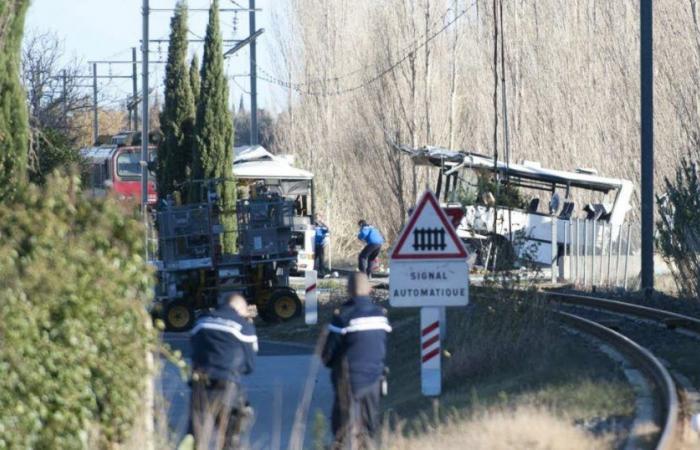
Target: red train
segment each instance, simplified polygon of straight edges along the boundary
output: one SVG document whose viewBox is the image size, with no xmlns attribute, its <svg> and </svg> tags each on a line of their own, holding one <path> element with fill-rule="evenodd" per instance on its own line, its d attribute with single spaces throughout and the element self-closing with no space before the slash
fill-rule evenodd
<svg viewBox="0 0 700 450">
<path fill-rule="evenodd" d="M 112 144 L 82 149 L 81 154 L 88 164 L 87 188 L 96 196 L 103 196 L 112 191 L 120 198 L 132 198 L 141 202 L 141 147 L 126 144 L 115 137 Z M 157 198 L 155 183 L 155 174 L 150 170 L 148 181 L 148 197 L 147 201 L 149 205 L 155 205 Z M 149 146 L 149 161 L 154 161 L 156 154 L 156 146 Z"/>
</svg>

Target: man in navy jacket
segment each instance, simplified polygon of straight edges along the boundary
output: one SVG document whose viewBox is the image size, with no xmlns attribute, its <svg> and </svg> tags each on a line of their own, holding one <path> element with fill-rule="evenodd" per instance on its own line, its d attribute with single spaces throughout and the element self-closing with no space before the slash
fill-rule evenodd
<svg viewBox="0 0 700 450">
<path fill-rule="evenodd" d="M 349 278 L 348 289 L 351 299 L 344 303 L 335 313 L 331 323 L 322 356 L 324 364 L 331 369 L 331 378 L 335 393 L 332 415 L 332 427 L 337 447 L 349 445 L 353 448 L 361 443 L 373 440 L 379 427 L 381 384 L 385 372 L 386 336 L 391 330 L 385 310 L 372 303 L 368 278 L 364 273 L 356 272 Z"/>
<path fill-rule="evenodd" d="M 252 418 L 252 410 L 248 405 L 239 384 L 241 376 L 249 374 L 253 371 L 258 344 L 255 327 L 248 318 L 248 306 L 246 300 L 238 294 L 233 294 L 215 310 L 204 314 L 199 318 L 191 331 L 193 377 L 191 405 L 192 411 L 192 427 L 197 448 L 209 448 L 209 444 L 214 440 L 217 448 L 235 448 L 240 445 L 240 439 Z"/>
<path fill-rule="evenodd" d="M 357 237 L 366 244 L 365 246 L 359 255 L 358 262 L 358 270 L 363 273 L 367 274 L 367 276 L 371 276 L 371 262 L 379 255 L 384 239 L 378 229 L 370 225 L 364 220 L 360 220 L 358 223 L 360 230 Z"/>
</svg>

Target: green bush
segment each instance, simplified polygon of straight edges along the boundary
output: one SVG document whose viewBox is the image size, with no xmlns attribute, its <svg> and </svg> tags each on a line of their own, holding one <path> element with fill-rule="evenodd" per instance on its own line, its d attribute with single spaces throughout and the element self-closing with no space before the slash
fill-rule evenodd
<svg viewBox="0 0 700 450">
<path fill-rule="evenodd" d="M 128 436 L 141 407 L 141 398 L 149 378 L 146 356 L 154 337 L 145 305 L 152 291 L 152 276 L 143 257 L 142 227 L 133 215 L 113 200 L 89 200 L 81 197 L 77 177 L 50 176 L 44 187 L 24 186 L 0 207 L 0 376 L 0 448 L 28 448 L 65 449 L 92 446 L 105 447 Z"/>
<path fill-rule="evenodd" d="M 675 179 L 665 178 L 666 195 L 657 199 L 661 219 L 657 222 L 658 236 L 656 243 L 670 266 L 679 291 L 683 296 L 696 299 L 700 298 L 700 168 L 698 162 L 691 157 L 683 158 L 676 172 Z"/>
</svg>

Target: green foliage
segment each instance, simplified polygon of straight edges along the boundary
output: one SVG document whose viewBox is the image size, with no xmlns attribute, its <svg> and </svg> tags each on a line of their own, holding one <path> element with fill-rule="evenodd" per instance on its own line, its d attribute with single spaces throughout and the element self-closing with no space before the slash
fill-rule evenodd
<svg viewBox="0 0 700 450">
<path fill-rule="evenodd" d="M 227 106 L 229 94 L 227 80 L 224 73 L 224 64 L 219 17 L 219 0 L 214 0 L 211 6 L 205 40 L 203 62 L 201 70 L 201 86 L 196 119 L 193 168 L 192 178 L 196 180 L 211 179 L 227 180 L 220 184 L 219 193 L 221 197 L 223 210 L 222 221 L 227 232 L 224 236 L 222 244 L 225 252 L 232 253 L 236 251 L 236 218 L 235 214 L 236 196 L 236 189 L 233 171 L 233 131 L 232 118 Z"/>
<path fill-rule="evenodd" d="M 189 71 L 189 78 L 194 101 L 195 109 L 199 101 L 200 89 L 201 82 L 200 77 L 199 71 L 200 69 L 199 64 L 199 60 L 197 55 L 195 52 L 191 60 Z"/>
<path fill-rule="evenodd" d="M 20 69 L 20 53 L 25 15 L 29 4 L 29 0 L 0 0 L 0 194 L 6 195 L 16 189 L 18 185 L 26 179 L 26 171 L 28 147 L 28 115 L 25 95 L 21 86 L 19 77 Z"/>
<path fill-rule="evenodd" d="M 34 145 L 33 143 L 33 150 L 35 159 L 29 168 L 29 180 L 34 183 L 41 184 L 45 183 L 47 176 L 57 170 L 66 172 L 73 166 L 83 166 L 84 161 L 74 147 L 73 142 L 66 134 L 59 130 L 49 128 L 44 130 L 36 129 L 32 129 Z"/>
<path fill-rule="evenodd" d="M 157 183 L 159 196 L 163 198 L 177 190 L 189 179 L 192 155 L 192 140 L 194 129 L 195 107 L 187 63 L 188 32 L 187 27 L 187 5 L 185 1 L 179 1 L 171 21 L 171 30 L 166 69 L 164 96 L 165 100 L 163 110 L 160 116 L 160 124 L 164 137 L 158 148 L 158 158 Z"/>
<path fill-rule="evenodd" d="M 0 371 L 0 448 L 24 448 L 67 449 L 87 447 L 88 434 L 92 445 L 105 447 L 128 436 L 142 403 L 140 399 L 149 378 L 146 356 L 154 337 L 145 305 L 152 293 L 152 276 L 143 257 L 142 226 L 135 216 L 113 200 L 91 200 L 81 197 L 78 178 L 50 176 L 44 187 L 25 184 L 0 209 Z"/>
<path fill-rule="evenodd" d="M 657 199 L 661 219 L 657 222 L 658 234 L 657 244 L 666 260 L 671 263 L 673 275 L 680 293 L 686 297 L 696 299 L 700 298 L 700 173 L 698 161 L 690 157 L 682 159 L 673 180 L 665 178 L 666 195 Z"/>
</svg>

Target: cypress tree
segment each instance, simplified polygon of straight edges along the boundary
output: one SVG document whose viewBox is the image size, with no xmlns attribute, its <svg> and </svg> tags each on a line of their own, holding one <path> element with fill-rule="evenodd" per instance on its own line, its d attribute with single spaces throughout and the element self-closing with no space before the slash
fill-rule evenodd
<svg viewBox="0 0 700 450">
<path fill-rule="evenodd" d="M 26 98 L 20 83 L 20 54 L 25 15 L 29 4 L 29 0 L 0 0 L 0 193 L 2 197 L 15 191 L 16 186 L 26 180 L 27 158 L 29 137 Z"/>
<path fill-rule="evenodd" d="M 161 199 L 176 191 L 182 191 L 184 182 L 188 180 L 190 174 L 192 141 L 195 112 L 194 99 L 190 83 L 187 62 L 187 2 L 183 0 L 177 3 L 175 12 L 171 20 L 171 29 L 167 63 L 165 72 L 164 107 L 160 117 L 161 130 L 164 135 L 158 149 L 158 192 Z"/>
<path fill-rule="evenodd" d="M 198 104 L 201 84 L 199 70 L 200 70 L 198 57 L 195 52 L 191 60 L 189 72 L 190 79 L 190 83 L 193 95 L 195 107 Z"/>
<path fill-rule="evenodd" d="M 224 62 L 219 19 L 219 1 L 214 0 L 211 6 L 205 40 L 203 60 L 201 71 L 201 86 L 197 110 L 194 147 L 193 178 L 198 179 L 214 179 L 225 180 L 219 186 L 219 193 L 222 203 L 222 221 L 227 232 L 224 236 L 222 244 L 225 252 L 232 253 L 236 250 L 236 237 L 235 233 L 236 219 L 235 213 L 236 187 L 233 175 L 233 129 L 232 120 L 227 105 L 229 95 L 227 81 L 224 72 Z"/>
</svg>

